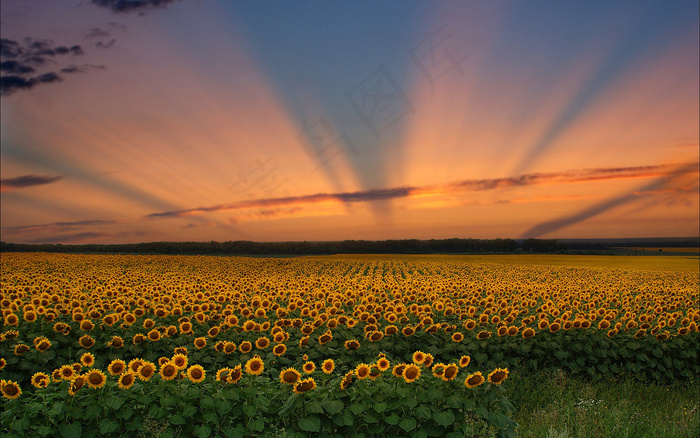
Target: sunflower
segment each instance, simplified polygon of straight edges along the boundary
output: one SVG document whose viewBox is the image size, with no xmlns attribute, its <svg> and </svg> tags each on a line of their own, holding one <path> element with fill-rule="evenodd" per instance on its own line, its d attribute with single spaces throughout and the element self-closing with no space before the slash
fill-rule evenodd
<svg viewBox="0 0 700 438">
<path fill-rule="evenodd" d="M 131 372 L 125 372 L 120 375 L 118 379 L 118 387 L 123 390 L 126 390 L 132 387 L 136 379 L 135 378 L 135 374 Z"/>
<path fill-rule="evenodd" d="M 178 372 L 178 368 L 173 362 L 169 361 L 161 365 L 159 373 L 163 380 L 171 380 L 176 377 Z"/>
<path fill-rule="evenodd" d="M 390 368 L 390 361 L 383 357 L 377 360 L 377 367 L 382 373 Z"/>
<path fill-rule="evenodd" d="M 507 368 L 503 369 L 501 368 L 497 368 L 497 369 L 491 372 L 488 376 L 488 382 L 489 382 L 496 385 L 500 385 L 508 376 L 509 372 Z"/>
<path fill-rule="evenodd" d="M 344 345 L 347 350 L 355 350 L 359 348 L 360 347 L 360 343 L 355 339 L 353 339 L 345 341 Z"/>
<path fill-rule="evenodd" d="M 60 376 L 62 380 L 68 380 L 72 379 L 75 375 L 76 373 L 72 366 L 70 365 L 65 365 L 60 368 Z"/>
<path fill-rule="evenodd" d="M 323 373 L 327 374 L 331 374 L 335 368 L 335 363 L 333 359 L 326 359 L 322 364 L 322 369 Z"/>
<path fill-rule="evenodd" d="M 253 375 L 260 375 L 264 370 L 264 363 L 260 357 L 256 355 L 251 359 L 247 361 L 245 365 L 245 369 L 246 373 Z"/>
<path fill-rule="evenodd" d="M 195 347 L 200 350 L 204 348 L 204 346 L 205 348 L 207 343 L 206 338 L 202 337 L 197 337 L 193 342 Z"/>
<path fill-rule="evenodd" d="M 158 341 L 161 339 L 161 335 L 160 331 L 156 329 L 152 329 L 147 333 L 147 337 L 149 341 L 154 341 L 152 342 Z"/>
<path fill-rule="evenodd" d="M 94 329 L 94 325 L 90 320 L 86 319 L 85 319 L 80 322 L 80 330 L 85 331 L 90 331 Z"/>
<path fill-rule="evenodd" d="M 413 364 L 409 364 L 405 369 L 403 373 L 403 377 L 406 382 L 409 383 L 413 382 L 419 378 L 421 373 L 420 369 L 417 365 Z"/>
<path fill-rule="evenodd" d="M 404 362 L 393 367 L 392 372 L 392 374 L 396 377 L 402 378 L 406 367 L 408 366 Z"/>
<path fill-rule="evenodd" d="M 498 327 L 497 333 L 499 337 L 507 335 L 508 331 L 508 329 L 505 325 L 501 325 L 503 326 Z"/>
<path fill-rule="evenodd" d="M 467 388 L 473 388 L 483 384 L 484 380 L 484 378 L 481 372 L 478 371 L 466 377 L 464 384 Z"/>
<path fill-rule="evenodd" d="M 19 356 L 23 354 L 29 350 L 29 346 L 28 346 L 25 344 L 19 344 L 15 346 L 14 350 L 14 354 L 17 356 Z"/>
<path fill-rule="evenodd" d="M 86 348 L 84 349 L 92 348 L 93 345 L 95 345 L 95 340 L 89 335 L 82 335 L 78 341 L 79 342 L 81 347 Z"/>
<path fill-rule="evenodd" d="M 228 375 L 231 373 L 232 369 L 228 367 L 225 367 L 218 370 L 215 377 L 215 380 L 219 382 L 226 382 L 228 378 Z"/>
<path fill-rule="evenodd" d="M 436 363 L 432 368 L 432 372 L 433 376 L 440 378 L 442 378 L 443 375 L 445 370 L 446 365 L 443 363 Z"/>
<path fill-rule="evenodd" d="M 233 368 L 233 369 L 229 374 L 227 377 L 227 383 L 231 384 L 235 384 L 236 383 L 241 379 L 242 375 L 242 368 L 240 364 Z"/>
<path fill-rule="evenodd" d="M 14 326 L 18 326 L 19 318 L 14 313 L 10 313 L 4 317 L 4 325 Z M 21 389 L 20 392 L 21 394 Z M 4 391 L 3 394 L 4 396 Z"/>
<path fill-rule="evenodd" d="M 456 376 L 459 370 L 458 366 L 456 364 L 452 363 L 445 367 L 444 372 L 441 378 L 445 381 L 449 381 L 453 380 Z"/>
<path fill-rule="evenodd" d="M 51 343 L 47 338 L 42 337 L 39 342 L 35 343 L 35 348 L 39 351 L 43 353 L 44 352 L 50 348 L 52 344 Z"/>
<path fill-rule="evenodd" d="M 0 358 L 0 370 L 4 369 L 6 365 L 7 364 L 5 359 L 4 358 Z"/>
<path fill-rule="evenodd" d="M 522 333 L 522 337 L 525 339 L 535 336 L 535 330 L 529 327 L 524 329 Z"/>
<path fill-rule="evenodd" d="M 216 326 L 212 327 L 208 330 L 207 335 L 212 338 L 216 337 L 220 332 L 221 331 L 220 327 Z"/>
<path fill-rule="evenodd" d="M 78 375 L 80 376 L 75 376 L 70 382 L 70 387 L 69 385 L 68 391 L 69 395 L 74 396 L 75 396 L 78 391 L 85 385 L 86 381 L 86 375 Z"/>
<path fill-rule="evenodd" d="M 172 358 L 172 362 L 176 367 L 179 370 L 183 370 L 187 368 L 188 362 L 188 357 L 184 354 L 180 353 L 176 353 Z"/>
<path fill-rule="evenodd" d="M 553 322 L 553 323 L 549 325 L 549 331 L 553 333 L 559 331 L 561 327 L 559 323 L 557 322 Z"/>
<path fill-rule="evenodd" d="M 509 326 L 508 329 L 507 334 L 510 336 L 514 336 L 518 334 L 519 330 L 519 328 L 515 326 Z"/>
<path fill-rule="evenodd" d="M 96 389 L 100 388 L 104 386 L 106 382 L 106 378 L 105 373 L 98 369 L 90 369 L 86 374 L 86 382 L 91 388 Z"/>
<path fill-rule="evenodd" d="M 422 365 L 425 360 L 425 353 L 421 351 L 415 351 L 412 357 L 414 364 Z"/>
<path fill-rule="evenodd" d="M 42 372 L 36 372 L 31 378 L 31 384 L 36 388 L 46 388 L 50 382 L 50 379 L 48 375 Z"/>
<path fill-rule="evenodd" d="M 118 336 L 114 336 L 108 345 L 114 348 L 122 348 L 124 344 L 124 342 L 122 338 Z"/>
<path fill-rule="evenodd" d="M 171 361 L 171 359 L 167 357 L 162 356 L 160 357 L 159 357 L 157 362 L 159 367 L 160 366 L 161 366 L 170 361 Z"/>
<path fill-rule="evenodd" d="M 434 360 L 434 358 L 432 354 L 426 353 L 425 356 L 423 363 L 423 366 L 430 368 L 432 364 Z"/>
<path fill-rule="evenodd" d="M 409 325 L 406 325 L 402 330 L 403 335 L 406 337 L 408 337 L 414 334 L 416 329 Z"/>
<path fill-rule="evenodd" d="M 304 393 L 314 389 L 316 386 L 315 382 L 313 378 L 310 377 L 303 380 L 298 380 L 294 385 L 294 392 L 298 394 Z"/>
<path fill-rule="evenodd" d="M 487 331 L 483 330 L 485 331 L 480 331 L 477 335 L 477 339 L 482 340 L 489 338 L 491 335 L 492 334 L 488 331 Z"/>
<path fill-rule="evenodd" d="M 464 336 L 463 334 L 459 332 L 454 332 L 451 337 L 452 341 L 457 343 L 461 342 L 464 338 Z"/>
<path fill-rule="evenodd" d="M 144 363 L 142 359 L 134 359 L 130 361 L 128 365 L 128 369 L 129 371 L 134 373 L 138 372 L 138 370 Z"/>
<path fill-rule="evenodd" d="M 197 383 L 201 382 L 205 379 L 206 373 L 201 365 L 196 364 L 191 366 L 187 370 L 187 376 L 192 383 Z"/>
<path fill-rule="evenodd" d="M 473 330 L 476 326 L 476 321 L 469 319 L 463 325 L 465 329 L 469 330 Z"/>
<path fill-rule="evenodd" d="M 156 371 L 156 367 L 153 363 L 148 361 L 144 361 L 143 365 L 139 368 L 137 372 L 137 376 L 140 380 L 144 381 L 148 381 L 154 375 Z"/>
<path fill-rule="evenodd" d="M 145 342 L 146 338 L 147 339 L 145 335 L 140 333 L 138 333 L 134 335 L 132 339 L 132 343 L 135 345 Z"/>
<path fill-rule="evenodd" d="M 293 368 L 286 368 L 281 371 L 279 376 L 280 382 L 286 384 L 290 385 L 294 385 L 298 381 L 301 379 L 301 375 L 298 371 Z"/>
<path fill-rule="evenodd" d="M 366 363 L 361 363 L 357 367 L 356 366 L 355 373 L 359 379 L 364 379 L 368 378 L 371 370 L 369 365 L 365 364 Z"/>
<path fill-rule="evenodd" d="M 117 376 L 123 373 L 126 368 L 126 362 L 120 359 L 115 359 L 108 365 L 107 370 L 111 375 L 116 376 Z"/>
<path fill-rule="evenodd" d="M 93 354 L 89 353 L 85 353 L 81 356 L 80 361 L 83 367 L 90 367 L 94 365 L 95 358 Z"/>
<path fill-rule="evenodd" d="M 262 350 L 266 349 L 270 344 L 270 340 L 266 337 L 260 337 L 255 341 L 255 345 L 257 349 Z"/>
<path fill-rule="evenodd" d="M 315 364 L 311 361 L 306 361 L 302 367 L 302 369 L 306 374 L 310 374 L 314 372 L 316 368 Z"/>
<path fill-rule="evenodd" d="M 235 343 L 227 341 L 224 341 L 223 346 L 223 351 L 226 355 L 231 354 L 237 350 L 237 347 Z"/>
<path fill-rule="evenodd" d="M 243 341 L 239 346 L 239 349 L 241 353 L 245 354 L 251 351 L 252 350 L 252 346 L 251 342 L 247 341 Z"/>
<path fill-rule="evenodd" d="M 634 337 L 635 339 L 639 339 L 645 336 L 646 336 L 646 329 L 640 329 L 635 333 Z"/>
<path fill-rule="evenodd" d="M 322 345 L 331 341 L 333 338 L 332 334 L 330 330 L 328 330 L 318 338 L 319 343 Z"/>
</svg>

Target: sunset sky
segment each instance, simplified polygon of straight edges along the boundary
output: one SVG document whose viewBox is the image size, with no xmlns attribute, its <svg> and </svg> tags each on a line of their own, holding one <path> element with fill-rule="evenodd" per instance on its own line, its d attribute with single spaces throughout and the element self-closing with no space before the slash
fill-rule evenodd
<svg viewBox="0 0 700 438">
<path fill-rule="evenodd" d="M 1 4 L 2 68 L 1 127 L 1 240 L 18 243 L 116 243 L 154 241 L 274 241 L 420 238 L 604 238 L 697 236 L 700 225 L 699 185 L 699 3 L 695 1 L 564 1 L 389 1 L 37 0 L 3 0 Z"/>
</svg>

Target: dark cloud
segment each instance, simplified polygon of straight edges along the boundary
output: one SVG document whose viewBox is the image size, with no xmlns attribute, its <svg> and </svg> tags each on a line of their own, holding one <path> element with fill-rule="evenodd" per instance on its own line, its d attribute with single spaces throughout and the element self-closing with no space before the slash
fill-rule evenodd
<svg viewBox="0 0 700 438">
<path fill-rule="evenodd" d="M 18 42 L 3 38 L 0 41 L 0 55 L 4 58 L 15 58 L 19 56 L 22 52 L 22 51 Z"/>
<path fill-rule="evenodd" d="M 680 168 L 668 165 L 640 166 L 636 167 L 587 169 L 559 172 L 526 174 L 508 178 L 502 178 L 475 180 L 465 180 L 439 185 L 416 187 L 402 187 L 339 193 L 321 193 L 310 195 L 279 198 L 268 198 L 182 210 L 148 214 L 145 219 L 158 219 L 188 216 L 194 214 L 221 211 L 232 211 L 256 208 L 263 210 L 279 207 L 287 207 L 304 204 L 311 204 L 329 201 L 338 201 L 344 203 L 350 203 L 382 201 L 415 196 L 458 194 L 468 192 L 502 189 L 516 186 L 553 185 L 628 178 L 645 178 L 686 174 L 693 171 L 697 172 L 698 164 L 693 163 Z"/>
<path fill-rule="evenodd" d="M 58 73 L 49 71 L 37 74 L 37 69 L 47 64 L 58 64 L 54 59 L 61 56 L 79 56 L 85 53 L 80 45 L 66 46 L 54 46 L 53 40 L 45 39 L 25 38 L 24 44 L 8 39 L 2 39 L 2 46 L 0 63 L 1 79 L 0 95 L 7 96 L 19 90 L 28 90 L 39 84 L 44 84 L 58 82 L 62 80 Z M 72 73 L 86 71 L 90 66 L 79 67 L 71 65 L 60 69 L 59 73 Z"/>
<path fill-rule="evenodd" d="M 672 187 L 674 182 L 680 178 L 688 174 L 697 173 L 700 168 L 699 163 L 689 163 L 659 176 L 655 180 L 639 189 L 607 200 L 585 209 L 575 214 L 543 222 L 532 227 L 523 234 L 522 238 L 536 238 L 546 234 L 554 232 L 597 216 L 614 208 L 625 205 L 645 195 L 654 194 L 661 190 L 673 192 L 687 192 L 689 189 L 682 187 Z"/>
<path fill-rule="evenodd" d="M 71 243 L 80 242 L 91 241 L 95 239 L 105 238 L 106 237 L 111 237 L 111 235 L 107 233 L 93 232 L 85 232 L 81 233 L 77 233 L 47 238 L 38 239 L 30 242 L 36 244 L 45 244 L 66 243 L 73 242 Z"/>
<path fill-rule="evenodd" d="M 60 180 L 63 176 L 46 176 L 27 175 L 18 177 L 0 180 L 0 191 L 31 187 L 32 186 L 49 184 Z"/>
<path fill-rule="evenodd" d="M 115 12 L 125 13 L 136 12 L 142 13 L 157 8 L 163 8 L 174 2 L 176 0 L 92 0 L 92 3 L 98 6 L 108 8 Z"/>
<path fill-rule="evenodd" d="M 95 43 L 95 47 L 99 48 L 103 48 L 103 49 L 112 47 L 116 42 L 116 39 L 113 38 L 106 42 L 100 41 L 99 41 Z"/>
<path fill-rule="evenodd" d="M 108 38 L 112 35 L 107 31 L 99 28 L 93 28 L 85 34 L 85 38 L 89 39 L 104 38 Z"/>
<path fill-rule="evenodd" d="M 34 68 L 30 66 L 21 64 L 18 61 L 12 60 L 8 61 L 4 61 L 0 62 L 0 71 L 5 72 L 12 74 L 24 75 L 36 72 Z"/>
<path fill-rule="evenodd" d="M 13 234 L 21 234 L 25 233 L 49 231 L 62 232 L 74 230 L 77 228 L 106 225 L 115 224 L 116 220 L 82 220 L 84 221 L 57 222 L 45 224 L 11 227 L 2 229 L 4 233 Z"/>
</svg>

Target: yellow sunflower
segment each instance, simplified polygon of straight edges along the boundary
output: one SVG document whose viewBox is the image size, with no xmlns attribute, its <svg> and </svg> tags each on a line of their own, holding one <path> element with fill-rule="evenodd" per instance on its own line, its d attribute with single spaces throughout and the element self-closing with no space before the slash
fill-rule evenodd
<svg viewBox="0 0 700 438">
<path fill-rule="evenodd" d="M 488 376 L 488 382 L 496 385 L 500 385 L 508 376 L 509 372 L 507 368 L 503 369 L 502 368 L 498 368 L 491 372 Z"/>
<path fill-rule="evenodd" d="M 153 363 L 148 361 L 144 361 L 143 365 L 139 368 L 137 372 L 137 376 L 140 380 L 144 381 L 148 381 L 154 375 L 156 371 L 156 367 Z"/>
<path fill-rule="evenodd" d="M 478 371 L 474 373 L 467 376 L 464 382 L 464 385 L 468 388 L 473 388 L 483 384 L 484 380 L 482 373 Z"/>
<path fill-rule="evenodd" d="M 175 365 L 178 370 L 183 370 L 187 368 L 188 362 L 188 357 L 184 354 L 178 353 L 173 356 L 171 361 Z"/>
<path fill-rule="evenodd" d="M 322 369 L 323 373 L 327 374 L 331 374 L 335 368 L 335 364 L 333 359 L 326 359 L 322 364 Z"/>
<path fill-rule="evenodd" d="M 48 375 L 42 372 L 37 372 L 32 376 L 31 381 L 32 386 L 36 388 L 46 388 L 50 382 L 50 379 Z"/>
<path fill-rule="evenodd" d="M 281 371 L 279 376 L 280 382 L 285 384 L 292 385 L 297 384 L 295 383 L 301 379 L 301 375 L 298 371 L 293 368 L 286 368 Z"/>
<path fill-rule="evenodd" d="M 310 377 L 303 380 L 297 381 L 294 385 L 294 392 L 297 393 L 304 393 L 314 389 L 316 386 L 315 382 L 313 378 Z"/>
<path fill-rule="evenodd" d="M 206 373 L 201 365 L 196 364 L 191 366 L 187 370 L 187 376 L 192 383 L 197 383 L 201 382 L 205 380 Z"/>
<path fill-rule="evenodd" d="M 80 361 L 83 367 L 90 367 L 94 365 L 95 358 L 93 354 L 89 353 L 85 353 L 81 356 Z"/>
<path fill-rule="evenodd" d="M 307 374 L 310 374 L 314 372 L 316 368 L 315 364 L 311 361 L 306 361 L 302 367 L 303 372 Z"/>
<path fill-rule="evenodd" d="M 359 379 L 365 379 L 369 377 L 370 371 L 370 366 L 364 363 L 362 363 L 356 366 L 355 373 Z"/>
<path fill-rule="evenodd" d="M 178 371 L 178 367 L 173 362 L 169 361 L 161 365 L 159 373 L 163 380 L 173 380 L 177 375 Z"/>
<path fill-rule="evenodd" d="M 118 379 L 118 387 L 123 390 L 126 390 L 132 387 L 136 379 L 134 373 L 130 372 L 125 372 L 120 375 Z"/>
<path fill-rule="evenodd" d="M 409 364 L 405 369 L 403 373 L 403 377 L 406 382 L 409 383 L 413 382 L 419 378 L 421 373 L 420 368 L 415 364 Z"/>
<path fill-rule="evenodd" d="M 227 377 L 227 383 L 234 384 L 238 382 L 241 379 L 242 375 L 242 368 L 240 364 L 233 368 L 233 369 L 229 374 Z"/>
<path fill-rule="evenodd" d="M 126 362 L 120 359 L 115 359 L 108 365 L 107 370 L 111 375 L 116 376 L 117 376 L 123 373 L 126 368 Z"/>
<path fill-rule="evenodd" d="M 264 370 L 264 363 L 260 357 L 256 355 L 251 359 L 246 362 L 245 366 L 245 370 L 247 374 L 254 375 L 260 375 Z"/>
<path fill-rule="evenodd" d="M 100 388 L 104 386 L 106 382 L 106 376 L 101 370 L 97 369 L 91 369 L 85 374 L 86 378 L 86 382 L 91 388 L 95 389 Z"/>
<path fill-rule="evenodd" d="M 444 371 L 442 375 L 442 379 L 445 381 L 449 381 L 453 380 L 456 376 L 459 370 L 458 366 L 456 364 L 452 363 L 445 367 Z"/>
</svg>

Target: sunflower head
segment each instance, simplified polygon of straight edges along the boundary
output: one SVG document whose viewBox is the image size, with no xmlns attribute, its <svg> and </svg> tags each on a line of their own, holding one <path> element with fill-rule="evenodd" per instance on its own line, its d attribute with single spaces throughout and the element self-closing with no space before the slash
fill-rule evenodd
<svg viewBox="0 0 700 438">
<path fill-rule="evenodd" d="M 421 365 L 424 363 L 426 354 L 421 351 L 417 351 L 413 353 L 412 359 L 414 364 Z"/>
<path fill-rule="evenodd" d="M 163 380 L 171 380 L 176 377 L 179 370 L 177 366 L 171 360 L 161 365 L 159 373 Z"/>
<path fill-rule="evenodd" d="M 378 359 L 376 364 L 379 371 L 383 372 L 389 369 L 390 365 L 390 361 L 384 357 L 383 357 L 379 359 Z"/>
<path fill-rule="evenodd" d="M 31 381 L 32 386 L 36 388 L 46 388 L 50 382 L 50 379 L 48 375 L 42 372 L 37 372 L 32 376 Z"/>
<path fill-rule="evenodd" d="M 456 376 L 459 370 L 458 366 L 457 365 L 452 363 L 446 366 L 442 375 L 442 379 L 445 381 L 449 381 L 453 380 Z"/>
<path fill-rule="evenodd" d="M 95 389 L 100 388 L 104 386 L 106 382 L 106 376 L 101 370 L 97 369 L 91 369 L 85 374 L 86 382 L 91 388 Z"/>
<path fill-rule="evenodd" d="M 205 380 L 206 373 L 201 365 L 196 364 L 191 366 L 187 370 L 187 375 L 188 379 L 194 383 L 199 383 Z"/>
<path fill-rule="evenodd" d="M 176 353 L 172 358 L 172 363 L 176 366 L 178 370 L 183 370 L 187 368 L 188 362 L 188 357 L 185 355 L 180 353 Z"/>
<path fill-rule="evenodd" d="M 499 385 L 505 381 L 508 376 L 509 372 L 507 368 L 503 369 L 502 368 L 498 368 L 491 372 L 488 376 L 488 382 L 495 385 Z"/>
<path fill-rule="evenodd" d="M 473 388 L 483 384 L 484 380 L 482 373 L 478 371 L 472 374 L 471 374 L 465 378 L 464 385 L 468 388 Z"/>
<path fill-rule="evenodd" d="M 280 382 L 285 384 L 292 385 L 296 384 L 301 378 L 301 374 L 293 368 L 286 368 L 281 371 L 279 376 Z"/>
<path fill-rule="evenodd" d="M 421 372 L 419 367 L 415 364 L 409 364 L 405 369 L 403 373 L 403 377 L 406 382 L 409 383 L 416 381 L 420 376 Z"/>
<path fill-rule="evenodd" d="M 312 390 L 317 387 L 313 378 L 310 377 L 305 379 L 297 381 L 294 385 L 294 392 L 299 394 L 308 392 L 308 391 Z"/>
<path fill-rule="evenodd" d="M 335 362 L 331 359 L 326 359 L 322 364 L 322 371 L 326 374 L 331 374 L 335 368 Z"/>
<path fill-rule="evenodd" d="M 81 356 L 80 361 L 83 367 L 90 367 L 94 365 L 95 359 L 94 355 L 90 353 L 85 353 Z"/>
<path fill-rule="evenodd" d="M 143 381 L 148 381 L 154 375 L 156 371 L 156 366 L 152 363 L 144 360 L 144 364 L 138 369 L 137 373 L 137 377 Z"/>
<path fill-rule="evenodd" d="M 360 363 L 357 367 L 356 366 L 355 373 L 359 379 L 364 379 L 368 378 L 371 370 L 370 371 L 370 366 L 364 363 Z"/>
<path fill-rule="evenodd" d="M 245 370 L 247 374 L 254 375 L 260 375 L 264 370 L 264 363 L 260 357 L 256 355 L 251 359 L 246 362 L 245 366 Z"/>
<path fill-rule="evenodd" d="M 237 366 L 233 368 L 227 377 L 227 383 L 234 384 L 238 382 L 241 379 L 242 375 L 242 369 L 241 365 L 237 365 Z"/>
<path fill-rule="evenodd" d="M 107 369 L 110 374 L 114 376 L 117 376 L 123 373 L 126 369 L 126 364 L 123 360 L 119 359 L 115 359 L 109 364 Z"/>
<path fill-rule="evenodd" d="M 125 372 L 120 375 L 118 379 L 118 385 L 120 389 L 125 390 L 126 390 L 132 387 L 136 379 L 135 374 L 131 372 Z"/>
</svg>

